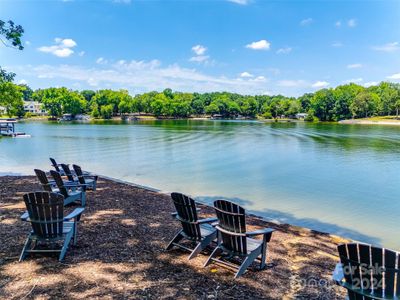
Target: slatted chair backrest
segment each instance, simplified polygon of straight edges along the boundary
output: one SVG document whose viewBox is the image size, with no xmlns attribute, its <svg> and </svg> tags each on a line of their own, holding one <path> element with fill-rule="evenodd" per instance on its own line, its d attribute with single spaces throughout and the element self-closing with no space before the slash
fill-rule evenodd
<svg viewBox="0 0 400 300">
<path fill-rule="evenodd" d="M 223 245 L 227 250 L 232 252 L 238 255 L 247 255 L 247 241 L 245 233 L 246 233 L 246 225 L 245 210 L 240 206 L 236 204 L 226 200 L 217 200 L 214 202 L 214 206 L 219 223 L 217 227 L 223 230 L 219 230 L 222 239 Z"/>
<path fill-rule="evenodd" d="M 197 223 L 198 219 L 195 201 L 191 198 L 183 194 L 179 193 L 172 193 L 171 195 L 174 205 L 176 209 L 178 219 L 179 219 L 182 225 L 183 231 L 187 236 L 187 237 L 191 238 L 195 240 L 200 240 L 201 236 L 200 225 Z"/>
<path fill-rule="evenodd" d="M 61 237 L 63 234 L 63 224 L 64 212 L 63 208 L 64 202 L 64 198 L 61 194 L 46 192 L 35 192 L 26 194 L 23 196 L 29 216 L 33 231 L 34 234 L 40 238 L 47 239 L 55 239 Z"/>
<path fill-rule="evenodd" d="M 367 292 L 373 291 L 375 295 L 382 298 L 386 297 L 391 299 L 395 296 L 400 297 L 400 253 L 387 249 L 375 247 L 367 244 L 353 243 L 343 244 L 338 246 L 338 250 L 343 269 L 346 283 L 363 290 Z M 349 290 L 349 299 L 356 299 L 356 295 Z"/>
<path fill-rule="evenodd" d="M 54 158 L 50 158 L 50 160 L 52 164 L 53 168 L 54 167 L 57 172 L 60 172 L 61 171 L 55 159 Z"/>
<path fill-rule="evenodd" d="M 51 170 L 50 173 L 53 178 L 55 181 L 61 195 L 62 194 L 65 198 L 69 197 L 68 191 L 64 184 L 64 183 L 61 176 L 58 172 Z"/>
<path fill-rule="evenodd" d="M 34 171 L 40 183 L 41 184 L 44 191 L 52 192 L 52 189 L 45 172 L 41 170 L 37 169 L 34 169 Z"/>
<path fill-rule="evenodd" d="M 74 181 L 74 178 L 72 173 L 68 165 L 66 164 L 61 164 L 61 166 L 63 170 L 69 181 Z"/>
<path fill-rule="evenodd" d="M 86 184 L 85 178 L 84 178 L 82 170 L 80 166 L 74 164 L 73 167 L 74 170 L 78 178 L 80 184 Z"/>
</svg>

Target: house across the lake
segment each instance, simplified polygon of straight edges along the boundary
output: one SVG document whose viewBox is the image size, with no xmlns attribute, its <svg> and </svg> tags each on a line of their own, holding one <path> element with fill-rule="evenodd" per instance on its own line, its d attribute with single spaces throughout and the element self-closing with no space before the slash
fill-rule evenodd
<svg viewBox="0 0 400 300">
<path fill-rule="evenodd" d="M 42 104 L 40 102 L 34 101 L 24 101 L 24 110 L 25 112 L 29 112 L 33 114 L 40 115 L 45 115 L 46 113 L 46 111 L 42 108 Z"/>
<path fill-rule="evenodd" d="M 295 115 L 296 119 L 304 119 L 309 115 L 306 113 L 298 113 Z"/>
</svg>

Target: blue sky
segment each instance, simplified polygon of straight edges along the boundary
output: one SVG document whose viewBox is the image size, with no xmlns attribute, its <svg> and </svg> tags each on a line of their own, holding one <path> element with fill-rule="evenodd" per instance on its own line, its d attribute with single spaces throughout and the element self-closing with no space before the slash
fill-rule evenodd
<svg viewBox="0 0 400 300">
<path fill-rule="evenodd" d="M 28 83 L 32 88 L 42 88 L 52 86 L 65 86 L 74 89 L 126 88 L 133 94 L 170 87 L 174 90 L 200 92 L 225 90 L 245 94 L 280 94 L 296 96 L 325 87 L 333 87 L 351 81 L 367 86 L 384 80 L 400 82 L 400 1 L 301 1 L 235 0 L 151 1 L 127 0 L 81 1 L 77 0 L 61 1 L 0 1 L 0 19 L 5 20 L 11 19 L 25 28 L 25 50 L 19 51 L 0 46 L 0 65 L 17 74 L 16 82 Z"/>
</svg>

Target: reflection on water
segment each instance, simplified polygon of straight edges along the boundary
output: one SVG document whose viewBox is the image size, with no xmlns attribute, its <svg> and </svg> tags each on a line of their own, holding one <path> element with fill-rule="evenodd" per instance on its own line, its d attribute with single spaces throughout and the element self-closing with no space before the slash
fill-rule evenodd
<svg viewBox="0 0 400 300">
<path fill-rule="evenodd" d="M 100 122 L 92 124 L 19 123 L 17 128 L 32 135 L 32 139 L 0 139 L 0 172 L 31 173 L 34 167 L 50 169 L 48 157 L 53 156 L 61 161 L 76 162 L 93 171 L 113 177 L 170 191 L 181 191 L 208 201 L 220 197 L 240 200 L 245 199 L 244 206 L 250 210 L 272 219 L 339 234 L 362 241 L 380 243 L 388 247 L 400 249 L 400 240 L 395 238 L 399 229 L 397 221 L 400 210 L 400 160 L 400 127 L 393 126 L 286 123 L 272 123 L 233 121 L 192 121 Z"/>
</svg>

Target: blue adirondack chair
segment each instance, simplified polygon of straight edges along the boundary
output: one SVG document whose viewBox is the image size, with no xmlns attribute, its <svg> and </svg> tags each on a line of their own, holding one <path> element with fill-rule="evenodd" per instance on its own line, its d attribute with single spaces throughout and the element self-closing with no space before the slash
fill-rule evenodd
<svg viewBox="0 0 400 300">
<path fill-rule="evenodd" d="M 73 168 L 75 172 L 77 178 L 80 184 L 87 186 L 88 188 L 93 190 L 94 192 L 96 189 L 98 177 L 97 175 L 90 175 L 86 174 L 85 176 L 85 172 L 83 172 L 80 166 L 73 164 Z"/>
<path fill-rule="evenodd" d="M 244 273 L 254 260 L 260 261 L 260 269 L 264 269 L 266 265 L 267 245 L 271 238 L 274 229 L 266 228 L 250 232 L 246 231 L 246 217 L 244 208 L 236 204 L 226 200 L 215 200 L 214 206 L 218 219 L 218 224 L 216 227 L 218 234 L 218 245 L 214 250 L 206 262 L 204 266 L 209 265 L 212 261 L 237 269 L 235 276 L 236 279 Z M 241 264 L 237 266 L 228 261 L 235 256 L 243 260 Z M 259 235 L 263 236 L 262 240 L 251 238 Z"/>
<path fill-rule="evenodd" d="M 341 262 L 337 264 L 333 276 L 333 281 L 338 285 L 347 289 L 348 295 L 348 299 L 353 300 L 363 299 L 367 300 L 374 299 L 385 299 L 396 300 L 400 299 L 400 253 L 392 250 L 371 246 L 373 245 L 358 243 L 348 243 L 337 246 Z"/>
<path fill-rule="evenodd" d="M 81 205 L 81 206 L 85 207 L 86 203 L 86 185 L 77 184 L 71 185 L 66 184 L 63 180 L 61 176 L 58 172 L 51 170 L 50 173 L 54 180 L 59 190 L 60 191 L 58 192 L 64 196 L 64 205 L 77 201 L 80 201 Z"/>
<path fill-rule="evenodd" d="M 177 212 L 171 214 L 182 224 L 182 228 L 170 242 L 166 249 L 169 250 L 173 247 L 176 246 L 180 248 L 192 252 L 188 258 L 189 260 L 196 256 L 211 243 L 217 238 L 216 230 L 209 224 L 216 221 L 216 218 L 198 219 L 195 201 L 186 195 L 179 193 L 172 193 L 171 197 Z M 196 243 L 195 249 L 191 249 L 179 243 L 184 238 L 193 242 Z"/>
<path fill-rule="evenodd" d="M 63 170 L 61 168 L 61 164 L 58 164 L 54 158 L 49 158 L 51 162 L 52 165 L 57 172 L 61 174 L 60 175 L 64 176 L 65 174 Z"/>
<path fill-rule="evenodd" d="M 23 196 L 29 217 L 25 220 L 31 222 L 32 230 L 26 240 L 19 259 L 21 262 L 30 253 L 40 253 L 59 252 L 59 261 L 63 261 L 71 241 L 76 245 L 77 239 L 78 223 L 85 208 L 76 208 L 73 212 L 64 217 L 64 198 L 60 193 L 42 192 L 27 193 Z M 55 245 L 62 243 L 61 248 L 57 249 Z M 43 249 L 43 245 L 48 245 L 51 247 Z"/>
</svg>

